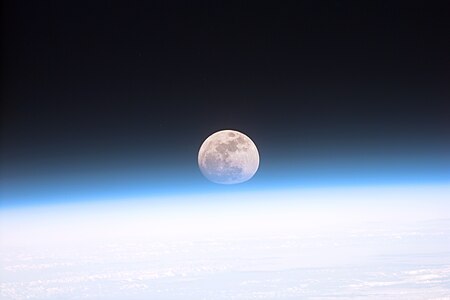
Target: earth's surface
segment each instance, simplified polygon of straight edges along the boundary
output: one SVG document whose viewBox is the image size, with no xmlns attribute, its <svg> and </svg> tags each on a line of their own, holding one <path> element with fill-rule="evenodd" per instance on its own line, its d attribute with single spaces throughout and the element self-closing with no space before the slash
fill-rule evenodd
<svg viewBox="0 0 450 300">
<path fill-rule="evenodd" d="M 400 300 L 429 299 L 439 300 L 450 299 L 450 220 L 398 222 L 365 222 L 339 225 L 323 222 L 314 217 L 305 225 L 297 226 L 308 216 L 291 210 L 290 216 L 282 210 L 279 218 L 273 217 L 274 211 L 255 212 L 252 218 L 248 213 L 252 208 L 239 214 L 215 210 L 218 214 L 208 215 L 201 213 L 189 219 L 179 218 L 191 212 L 181 211 L 176 215 L 154 214 L 162 217 L 160 221 L 150 220 L 146 212 L 136 213 L 128 218 L 119 217 L 127 211 L 113 209 L 105 213 L 96 213 L 94 208 L 89 216 L 84 209 L 72 213 L 70 209 L 60 208 L 53 211 L 43 209 L 35 212 L 8 214 L 9 221 L 3 218 L 0 257 L 0 299 L 16 299 L 181 299 L 185 300 L 212 299 L 390 299 Z M 199 231 L 203 234 L 191 234 Z M 341 212 L 333 210 L 333 214 Z"/>
</svg>

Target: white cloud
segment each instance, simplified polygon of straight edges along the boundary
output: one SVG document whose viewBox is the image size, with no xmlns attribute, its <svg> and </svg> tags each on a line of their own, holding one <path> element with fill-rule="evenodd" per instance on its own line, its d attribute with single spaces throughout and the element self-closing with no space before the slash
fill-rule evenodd
<svg viewBox="0 0 450 300">
<path fill-rule="evenodd" d="M 450 270 L 448 248 L 450 237 L 450 220 L 439 219 L 449 213 L 447 198 L 450 187 L 417 187 L 413 188 L 374 188 L 292 191 L 199 196 L 188 203 L 186 199 L 169 199 L 167 205 L 144 201 L 112 202 L 47 207 L 0 212 L 0 295 L 2 299 L 126 299 L 130 294 L 136 299 L 275 299 L 312 298 L 340 299 L 354 297 L 369 299 L 443 299 L 450 294 Z M 435 220 L 425 221 L 432 216 Z"/>
</svg>

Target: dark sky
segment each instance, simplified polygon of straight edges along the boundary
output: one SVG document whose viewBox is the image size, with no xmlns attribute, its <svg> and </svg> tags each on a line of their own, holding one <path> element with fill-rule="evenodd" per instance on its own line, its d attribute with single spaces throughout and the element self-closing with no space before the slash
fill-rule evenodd
<svg viewBox="0 0 450 300">
<path fill-rule="evenodd" d="M 367 175 L 368 181 L 382 181 L 390 176 L 399 181 L 450 180 L 450 33 L 449 8 L 424 1 L 394 4 L 389 1 L 298 1 L 290 3 L 241 2 L 220 4 L 216 1 L 127 1 L 110 3 L 99 1 L 17 1 L 3 1 L 2 24 L 2 60 L 1 175 L 4 199 L 21 201 L 42 192 L 42 198 L 83 191 L 84 198 L 107 189 L 114 193 L 118 184 L 131 195 L 185 187 L 203 179 L 196 168 L 196 153 L 201 142 L 212 132 L 227 128 L 243 131 L 255 141 L 261 152 L 261 179 L 299 184 L 312 178 L 317 182 L 339 178 L 344 173 L 349 182 Z"/>
</svg>

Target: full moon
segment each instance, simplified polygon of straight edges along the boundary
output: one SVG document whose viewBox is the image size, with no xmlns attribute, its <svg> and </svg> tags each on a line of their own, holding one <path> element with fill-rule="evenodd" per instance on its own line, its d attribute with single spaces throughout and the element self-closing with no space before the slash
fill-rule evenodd
<svg viewBox="0 0 450 300">
<path fill-rule="evenodd" d="M 259 154 L 256 146 L 250 138 L 241 132 L 233 130 L 223 130 L 214 133 L 207 138 L 200 147 L 198 155 L 198 161 L 199 167 L 203 175 L 208 179 L 213 182 L 221 184 L 233 184 L 245 182 L 253 177 L 257 170 L 259 165 Z"/>
</svg>

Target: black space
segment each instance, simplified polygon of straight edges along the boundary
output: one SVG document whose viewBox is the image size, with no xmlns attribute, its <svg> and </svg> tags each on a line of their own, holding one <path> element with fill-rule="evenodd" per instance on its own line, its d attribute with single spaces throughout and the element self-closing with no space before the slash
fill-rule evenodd
<svg viewBox="0 0 450 300">
<path fill-rule="evenodd" d="M 37 160 L 96 160 L 114 153 L 123 156 L 180 153 L 197 149 L 203 139 L 212 132 L 226 128 L 241 130 L 256 140 L 262 149 L 285 152 L 280 148 L 310 147 L 316 149 L 338 142 L 349 148 L 376 140 L 378 144 L 403 143 L 407 147 L 422 144 L 447 146 L 450 135 L 450 22 L 448 5 L 425 1 L 400 3 L 391 1 L 333 1 L 257 2 L 137 1 L 110 2 L 96 1 L 17 1 L 3 1 L 2 18 L 2 105 L 1 145 L 3 163 L 27 163 Z"/>
</svg>

